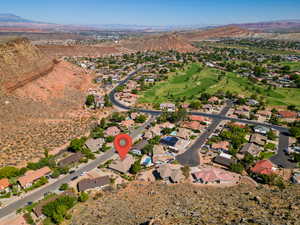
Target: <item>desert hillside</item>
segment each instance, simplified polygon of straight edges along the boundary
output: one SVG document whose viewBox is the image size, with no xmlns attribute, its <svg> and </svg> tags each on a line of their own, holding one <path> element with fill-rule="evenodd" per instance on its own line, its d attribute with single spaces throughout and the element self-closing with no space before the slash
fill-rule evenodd
<svg viewBox="0 0 300 225">
<path fill-rule="evenodd" d="M 186 52 L 195 50 L 193 46 L 192 46 L 179 36 L 175 34 L 165 34 L 163 35 L 157 35 L 145 36 L 142 38 L 138 38 L 121 42 L 121 45 L 126 48 L 129 49 L 137 51 L 162 51 L 175 50 L 181 52 Z"/>
<path fill-rule="evenodd" d="M 158 182 L 153 183 L 132 183 L 125 188 L 118 191 L 100 193 L 83 204 L 76 206 L 72 213 L 73 217 L 69 224 L 74 225 L 110 224 L 119 225 L 125 224 L 130 225 L 142 224 L 149 225 L 160 225 L 223 224 L 270 224 L 274 225 L 289 224 L 299 224 L 299 210 L 300 204 L 299 197 L 294 196 L 300 196 L 300 189 L 296 186 L 292 186 L 288 187 L 282 191 L 276 188 L 270 188 L 263 186 L 257 188 L 245 186 L 240 186 L 221 188 L 200 186 L 189 184 L 166 185 Z"/>
<path fill-rule="evenodd" d="M 0 113 L 0 166 L 9 165 L 15 165 L 20 166 L 29 161 L 37 159 L 42 156 L 45 149 L 50 150 L 63 144 L 72 138 L 85 133 L 88 128 L 88 124 L 89 118 L 84 113 L 82 106 L 85 100 L 86 92 L 88 88 L 92 85 L 91 76 L 81 69 L 72 64 L 62 61 L 52 60 L 46 56 L 37 48 L 33 46 L 25 39 L 5 43 L 1 49 L 0 60 L 1 76 L 0 86 L 2 91 L 0 95 L 1 108 Z"/>
<path fill-rule="evenodd" d="M 241 28 L 234 26 L 224 26 L 226 27 L 221 27 L 210 29 L 199 31 L 193 31 L 185 33 L 182 36 L 186 39 L 190 41 L 196 41 L 201 40 L 218 38 L 233 37 L 249 37 L 255 34 L 255 32 L 254 31 L 250 31 L 246 29 Z"/>
</svg>

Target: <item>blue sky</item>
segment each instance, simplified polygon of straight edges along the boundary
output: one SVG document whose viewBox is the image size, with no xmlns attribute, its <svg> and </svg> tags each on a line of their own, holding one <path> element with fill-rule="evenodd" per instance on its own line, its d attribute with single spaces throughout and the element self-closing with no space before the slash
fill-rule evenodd
<svg viewBox="0 0 300 225">
<path fill-rule="evenodd" d="M 300 19 L 300 0 L 80 0 L 2 0 L 0 4 L 0 13 L 12 13 L 29 19 L 41 21 L 65 24 L 127 24 L 150 25 L 185 25 L 208 24 L 224 24 L 275 20 L 288 19 Z"/>
</svg>

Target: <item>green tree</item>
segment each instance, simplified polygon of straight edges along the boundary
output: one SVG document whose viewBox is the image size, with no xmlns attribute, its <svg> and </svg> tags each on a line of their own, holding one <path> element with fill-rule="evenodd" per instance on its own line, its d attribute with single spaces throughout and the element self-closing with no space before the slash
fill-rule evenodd
<svg viewBox="0 0 300 225">
<path fill-rule="evenodd" d="M 89 95 L 86 97 L 86 101 L 85 104 L 89 107 L 94 105 L 95 103 L 95 99 L 94 95 Z"/>
<path fill-rule="evenodd" d="M 290 128 L 290 131 L 291 135 L 297 138 L 300 138 L 300 127 L 299 127 L 293 126 L 295 127 Z"/>
<path fill-rule="evenodd" d="M 78 201 L 83 202 L 87 201 L 89 197 L 89 195 L 85 192 L 81 192 L 79 198 L 78 196 Z"/>
<path fill-rule="evenodd" d="M 10 166 L 7 166 L 0 169 L 0 178 L 9 178 L 16 177 L 20 175 L 20 170 L 18 168 Z"/>
<path fill-rule="evenodd" d="M 69 187 L 67 183 L 65 183 L 61 185 L 59 189 L 60 191 L 64 191 L 68 189 Z"/>
<path fill-rule="evenodd" d="M 142 169 L 140 164 L 140 160 L 136 160 L 132 166 L 130 168 L 129 172 L 132 174 L 136 174 Z"/>
<path fill-rule="evenodd" d="M 239 163 L 234 163 L 236 164 L 231 164 L 230 166 L 230 170 L 233 172 L 242 174 L 241 173 L 243 172 L 244 168 L 243 164 Z"/>
</svg>

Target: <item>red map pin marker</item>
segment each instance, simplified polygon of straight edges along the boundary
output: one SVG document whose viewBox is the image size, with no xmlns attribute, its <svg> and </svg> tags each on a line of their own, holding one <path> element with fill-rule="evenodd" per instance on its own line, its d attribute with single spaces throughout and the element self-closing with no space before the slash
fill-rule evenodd
<svg viewBox="0 0 300 225">
<path fill-rule="evenodd" d="M 118 153 L 121 159 L 122 160 L 123 160 L 127 157 L 126 156 L 132 145 L 132 138 L 127 134 L 120 134 L 116 136 L 114 140 L 114 146 Z"/>
</svg>

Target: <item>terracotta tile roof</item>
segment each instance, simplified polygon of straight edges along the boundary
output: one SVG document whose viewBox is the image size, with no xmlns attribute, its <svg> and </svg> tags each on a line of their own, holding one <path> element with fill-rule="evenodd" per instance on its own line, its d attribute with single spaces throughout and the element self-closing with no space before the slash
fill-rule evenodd
<svg viewBox="0 0 300 225">
<path fill-rule="evenodd" d="M 79 161 L 80 161 L 81 158 L 83 158 L 83 154 L 80 152 L 76 152 L 78 153 L 75 153 L 59 161 L 58 164 L 61 167 L 63 167 L 73 163 L 75 163 Z"/>
<path fill-rule="evenodd" d="M 134 162 L 134 158 L 130 155 L 128 154 L 126 158 L 124 160 L 120 160 L 120 159 L 114 161 L 114 162 L 109 165 L 109 168 L 117 171 L 121 173 L 125 173 L 128 172 L 131 166 Z"/>
<path fill-rule="evenodd" d="M 128 127 L 133 126 L 135 122 L 133 121 L 135 120 L 125 120 L 121 122 L 121 125 L 125 127 Z"/>
<path fill-rule="evenodd" d="M 215 96 L 214 96 L 210 98 L 209 97 L 208 102 L 214 102 L 219 101 L 219 98 Z"/>
<path fill-rule="evenodd" d="M 202 125 L 197 121 L 192 121 L 188 122 L 190 121 L 187 121 L 183 122 L 181 126 L 185 128 L 188 128 L 194 130 L 199 130 L 204 126 L 200 126 Z"/>
<path fill-rule="evenodd" d="M 193 121 L 204 122 L 206 122 L 210 120 L 206 117 L 201 116 L 197 115 L 192 115 L 188 117 L 190 118 L 189 119 Z"/>
<path fill-rule="evenodd" d="M 260 174 L 271 175 L 273 172 L 273 164 L 268 160 L 261 160 L 257 162 L 254 167 L 251 168 L 251 171 L 255 173 Z"/>
<path fill-rule="evenodd" d="M 200 171 L 193 173 L 193 175 L 197 180 L 201 179 L 203 183 L 211 183 L 221 181 L 233 181 L 234 179 L 234 178 L 233 174 L 222 169 L 218 168 L 205 168 Z"/>
<path fill-rule="evenodd" d="M 297 117 L 297 113 L 292 111 L 279 111 L 278 113 L 281 117 L 286 118 L 296 118 Z"/>
<path fill-rule="evenodd" d="M 22 187 L 24 187 L 28 184 L 32 183 L 42 177 L 50 173 L 51 171 L 52 170 L 48 167 L 44 167 L 40 169 L 33 171 L 35 170 L 30 170 L 26 172 L 24 176 L 20 177 L 18 180 Z"/>
<path fill-rule="evenodd" d="M 3 178 L 1 179 L 0 180 L 0 191 L 5 189 L 10 186 L 9 180 L 7 178 Z"/>
<path fill-rule="evenodd" d="M 109 136 L 115 136 L 120 133 L 120 131 L 118 127 L 114 126 L 110 127 L 105 130 L 105 134 Z"/>
<path fill-rule="evenodd" d="M 229 142 L 227 141 L 219 141 L 221 142 L 214 143 L 212 144 L 212 148 L 215 149 L 219 149 L 228 150 L 229 148 Z"/>
</svg>

